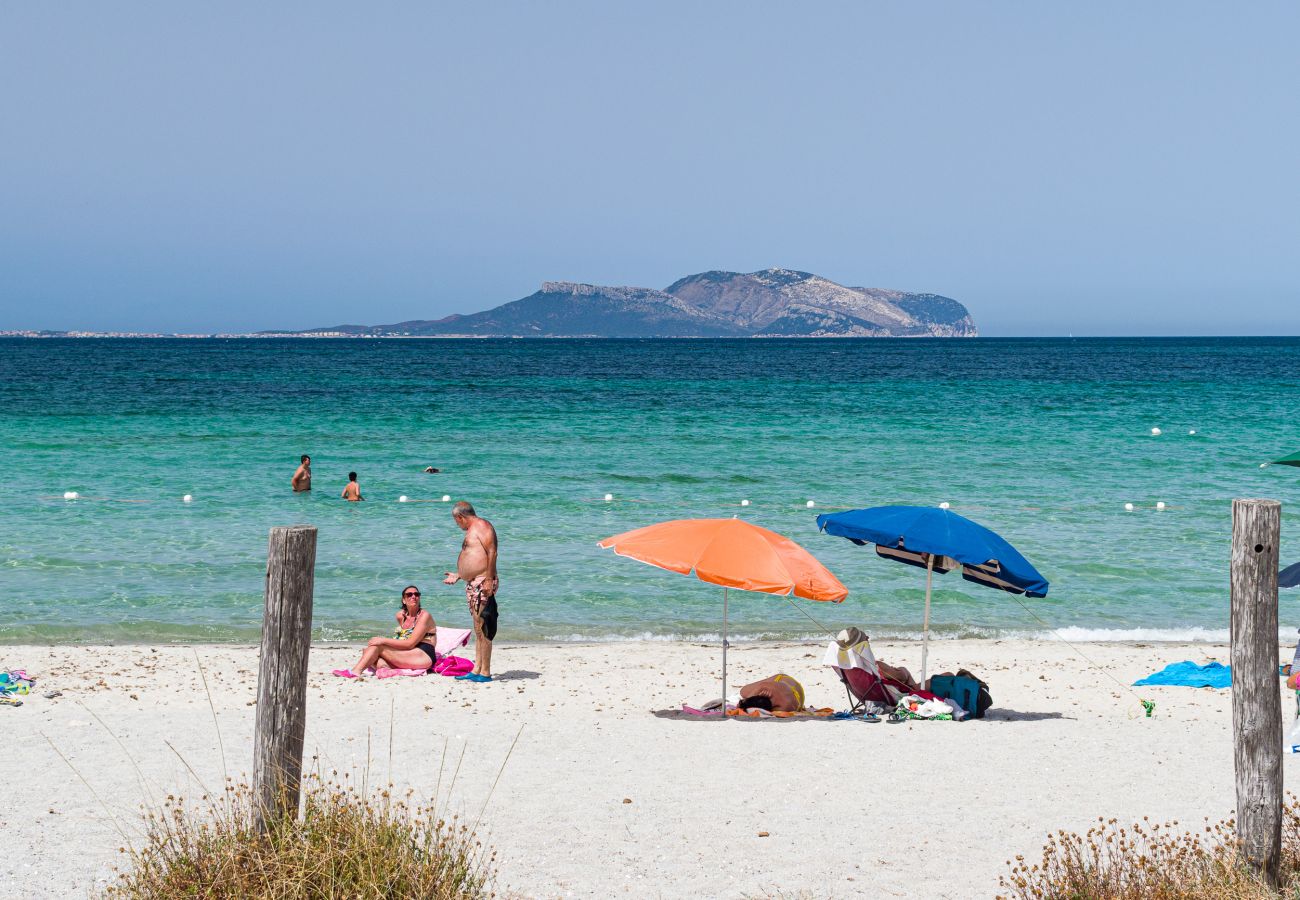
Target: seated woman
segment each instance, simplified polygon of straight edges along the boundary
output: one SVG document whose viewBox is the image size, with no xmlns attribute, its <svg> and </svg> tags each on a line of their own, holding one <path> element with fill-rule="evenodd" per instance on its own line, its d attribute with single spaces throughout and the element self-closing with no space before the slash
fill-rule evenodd
<svg viewBox="0 0 1300 900">
<path fill-rule="evenodd" d="M 778 674 L 769 678 L 748 684 L 741 688 L 738 708 L 742 710 L 760 709 L 772 712 L 797 712 L 804 709 L 805 703 L 804 689 L 798 681 L 785 674 Z"/>
<path fill-rule="evenodd" d="M 371 639 L 356 665 L 351 669 L 335 669 L 332 674 L 340 677 L 351 678 L 361 677 L 366 670 L 383 667 L 409 669 L 431 669 L 436 660 L 436 626 L 429 612 L 421 609 L 420 590 L 412 584 L 403 590 L 401 605 L 395 616 L 397 624 L 393 638 L 375 637 Z"/>
</svg>

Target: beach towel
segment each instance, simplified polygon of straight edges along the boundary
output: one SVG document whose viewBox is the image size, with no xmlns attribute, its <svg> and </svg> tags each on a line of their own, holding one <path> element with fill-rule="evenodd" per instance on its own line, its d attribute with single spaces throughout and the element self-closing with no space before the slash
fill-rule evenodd
<svg viewBox="0 0 1300 900">
<path fill-rule="evenodd" d="M 449 654 L 458 647 L 466 646 L 473 632 L 468 629 L 458 629 L 437 627 L 435 650 L 439 657 Z"/>
<path fill-rule="evenodd" d="M 1135 686 L 1159 685 L 1172 686 L 1227 688 L 1231 686 L 1231 668 L 1217 661 L 1199 665 L 1189 660 L 1168 665 L 1163 669 L 1135 682 Z"/>
<path fill-rule="evenodd" d="M 741 710 L 733 704 L 728 703 L 726 711 L 726 716 L 756 718 L 830 717 L 834 715 L 834 710 L 830 708 L 819 708 L 807 707 L 802 710 L 794 712 L 771 712 L 760 709 Z M 690 715 L 701 716 L 718 716 L 721 709 L 716 705 L 698 708 L 683 703 L 682 711 Z"/>
<path fill-rule="evenodd" d="M 787 718 L 810 717 L 829 717 L 834 715 L 835 711 L 831 708 L 820 708 L 806 707 L 801 710 L 792 712 L 778 711 L 769 711 L 756 708 L 745 710 L 737 708 L 727 710 L 727 716 L 754 718 Z"/>
</svg>

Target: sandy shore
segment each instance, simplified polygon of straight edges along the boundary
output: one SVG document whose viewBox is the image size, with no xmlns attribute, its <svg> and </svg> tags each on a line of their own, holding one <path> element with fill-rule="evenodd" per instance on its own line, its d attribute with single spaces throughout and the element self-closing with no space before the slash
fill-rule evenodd
<svg viewBox="0 0 1300 900">
<path fill-rule="evenodd" d="M 496 653 L 497 683 L 476 686 L 436 677 L 345 682 L 327 673 L 352 661 L 357 648 L 321 645 L 312 652 L 307 745 L 326 767 L 361 772 L 370 760 L 371 779 L 433 791 L 444 746 L 466 759 L 449 800 L 476 817 L 521 725 L 523 731 L 483 817 L 499 856 L 499 889 L 517 896 L 739 897 L 783 893 L 820 897 L 985 897 L 994 895 L 1007 858 L 1036 854 L 1049 830 L 1085 828 L 1097 815 L 1193 821 L 1230 814 L 1234 804 L 1229 691 L 1141 688 L 1157 704 L 1156 717 L 1144 720 L 1136 700 L 1057 642 L 945 641 L 932 645 L 932 671 L 968 667 L 990 682 L 996 705 L 986 720 L 965 723 L 867 724 L 861 722 L 684 720 L 656 713 L 718 694 L 717 646 L 676 643 L 500 645 Z M 257 649 L 240 646 L 17 647 L 0 649 L 5 666 L 25 667 L 41 680 L 23 707 L 0 709 L 8 759 L 0 821 L 8 848 L 0 862 L 0 897 L 85 896 L 110 878 L 122 842 L 109 811 L 130 831 L 146 798 L 136 764 L 154 795 L 202 793 L 166 739 L 208 785 L 221 783 L 222 765 L 212 714 L 195 665 L 196 652 L 207 672 L 231 776 L 250 770 Z M 843 691 L 821 663 L 823 643 L 739 646 L 730 655 L 734 683 L 784 670 L 805 682 L 811 703 L 842 707 Z M 1083 649 L 1125 684 L 1170 662 L 1228 658 L 1224 645 L 1089 645 Z M 918 646 L 881 641 L 875 652 L 888 661 L 919 668 Z M 48 737 L 101 798 L 102 804 L 51 748 Z M 92 710 L 123 741 L 136 765 L 91 714 Z"/>
</svg>

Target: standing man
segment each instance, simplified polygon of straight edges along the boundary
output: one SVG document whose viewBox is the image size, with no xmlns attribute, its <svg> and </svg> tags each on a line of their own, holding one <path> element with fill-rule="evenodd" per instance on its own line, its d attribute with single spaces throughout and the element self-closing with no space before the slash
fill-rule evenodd
<svg viewBox="0 0 1300 900">
<path fill-rule="evenodd" d="M 457 572 L 446 572 L 445 584 L 452 585 L 464 579 L 467 602 L 471 613 L 475 638 L 475 663 L 472 672 L 457 678 L 481 683 L 491 681 L 491 664 L 492 642 L 497 632 L 498 614 L 496 595 L 499 582 L 497 571 L 497 535 L 491 523 L 478 516 L 470 503 L 460 500 L 453 505 L 452 516 L 458 526 L 465 534 L 457 562 Z"/>
<path fill-rule="evenodd" d="M 291 480 L 291 485 L 294 493 L 307 492 L 311 491 L 311 474 L 310 465 L 311 461 L 309 455 L 301 455 L 300 465 L 295 472 Z"/>
</svg>

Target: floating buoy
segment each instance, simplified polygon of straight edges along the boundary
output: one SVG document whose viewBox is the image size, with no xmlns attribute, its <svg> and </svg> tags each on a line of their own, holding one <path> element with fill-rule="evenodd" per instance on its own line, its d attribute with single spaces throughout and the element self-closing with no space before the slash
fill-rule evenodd
<svg viewBox="0 0 1300 900">
<path fill-rule="evenodd" d="M 1150 433 L 1154 436 L 1158 436 L 1162 434 L 1162 430 L 1157 427 L 1153 427 Z"/>
<path fill-rule="evenodd" d="M 1126 511 L 1134 511 L 1134 506 L 1131 502 L 1123 504 Z"/>
<path fill-rule="evenodd" d="M 950 508 L 949 502 L 945 501 L 939 504 L 939 508 L 946 510 Z"/>
<path fill-rule="evenodd" d="M 746 507 L 750 505 L 750 501 L 747 499 L 743 499 L 739 502 L 742 507 Z"/>
<path fill-rule="evenodd" d="M 448 502 L 451 500 L 450 495 L 443 495 L 441 499 L 441 502 Z"/>
<path fill-rule="evenodd" d="M 405 494 L 398 497 L 398 503 L 404 503 L 408 502 L 408 498 Z"/>
<path fill-rule="evenodd" d="M 1194 429 L 1190 430 L 1189 429 L 1188 435 L 1191 436 L 1195 436 L 1198 432 Z"/>
<path fill-rule="evenodd" d="M 611 502 L 613 499 L 613 495 L 610 493 L 606 493 L 603 498 L 605 502 Z"/>
<path fill-rule="evenodd" d="M 79 496 L 77 492 L 73 491 L 65 491 L 62 497 L 66 500 L 76 500 Z"/>
<path fill-rule="evenodd" d="M 182 497 L 182 503 L 191 503 L 193 499 L 192 495 L 187 494 Z"/>
<path fill-rule="evenodd" d="M 814 508 L 816 503 L 812 500 L 808 500 L 806 503 L 806 507 L 809 508 Z"/>
<path fill-rule="evenodd" d="M 1166 506 L 1165 502 L 1159 500 L 1156 504 L 1156 510 L 1165 510 Z"/>
</svg>

